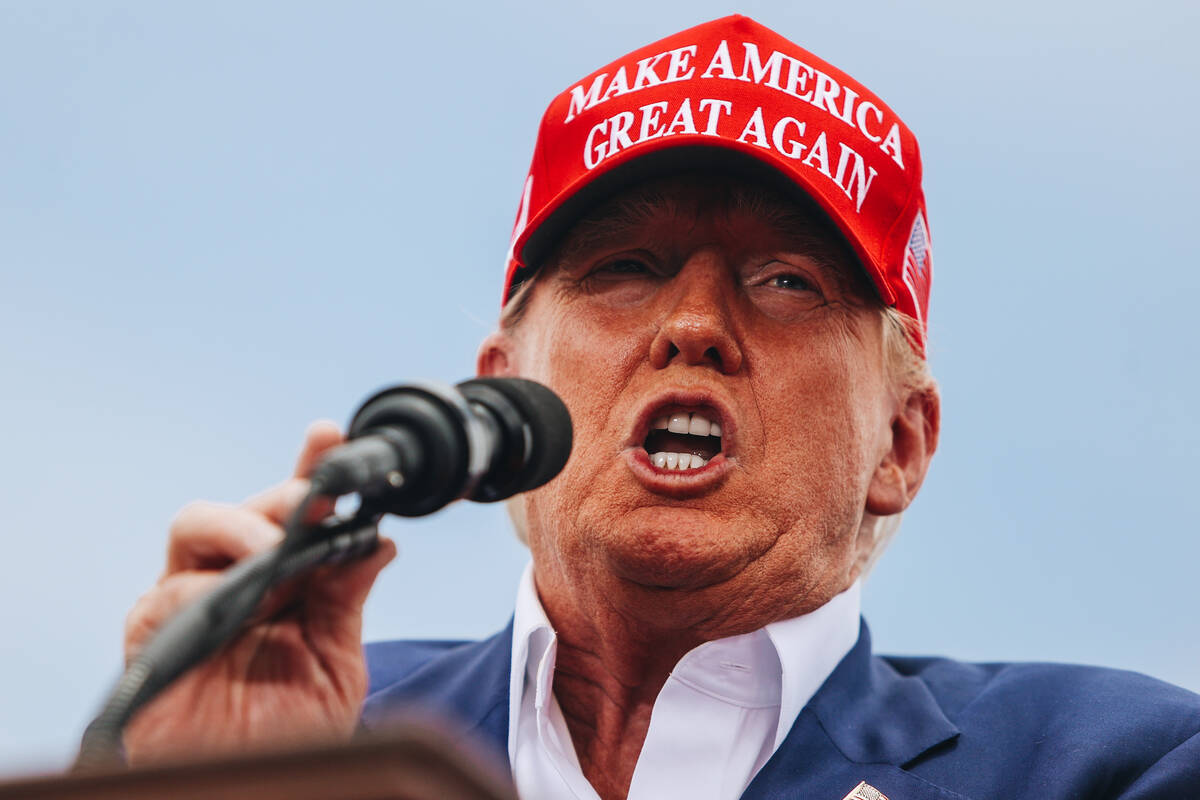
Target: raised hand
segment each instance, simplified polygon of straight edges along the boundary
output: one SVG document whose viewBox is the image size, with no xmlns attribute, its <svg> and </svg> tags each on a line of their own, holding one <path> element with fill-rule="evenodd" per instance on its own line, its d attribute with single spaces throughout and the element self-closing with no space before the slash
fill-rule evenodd
<svg viewBox="0 0 1200 800">
<path fill-rule="evenodd" d="M 131 763 L 217 753 L 290 742 L 347 739 L 354 729 L 367 684 L 361 644 L 362 606 L 379 572 L 396 554 L 395 544 L 382 538 L 378 550 L 366 559 L 344 566 L 322 568 L 273 592 L 266 603 L 271 611 L 212 658 L 191 670 L 133 717 L 125 732 L 126 754 Z M 324 452 L 343 441 L 335 424 L 321 421 L 310 426 L 293 478 L 236 506 L 195 501 L 181 510 L 171 526 L 165 572 L 153 588 L 136 603 L 125 624 L 125 654 L 128 661 L 161 625 L 180 608 L 216 586 L 225 568 L 282 540 L 282 524 L 307 491 L 307 477 Z"/>
</svg>

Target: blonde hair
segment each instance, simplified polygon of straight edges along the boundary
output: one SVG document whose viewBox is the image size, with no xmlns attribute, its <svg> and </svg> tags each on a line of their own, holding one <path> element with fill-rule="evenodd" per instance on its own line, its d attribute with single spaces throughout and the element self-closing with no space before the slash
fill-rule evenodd
<svg viewBox="0 0 1200 800">
<path fill-rule="evenodd" d="M 893 388 L 900 395 L 929 391 L 936 386 L 927 358 L 918 350 L 921 333 L 920 324 L 915 318 L 893 307 L 883 307 L 881 311 L 882 319 L 882 343 L 885 361 Z"/>
</svg>

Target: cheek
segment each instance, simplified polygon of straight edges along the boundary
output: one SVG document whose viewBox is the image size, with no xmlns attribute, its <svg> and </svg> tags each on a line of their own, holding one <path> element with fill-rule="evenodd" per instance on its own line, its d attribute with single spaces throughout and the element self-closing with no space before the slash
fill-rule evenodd
<svg viewBox="0 0 1200 800">
<path fill-rule="evenodd" d="M 576 519 L 586 510 L 580 507 L 580 498 L 587 498 L 586 506 L 602 505 L 609 501 L 603 491 L 612 484 L 605 472 L 620 469 L 617 456 L 628 433 L 628 414 L 623 413 L 622 391 L 645 358 L 646 345 L 639 346 L 639 335 L 628 327 L 566 307 L 525 320 L 532 323 L 518 342 L 517 365 L 521 376 L 544 383 L 559 395 L 571 413 L 574 444 L 566 468 L 544 489 L 531 494 L 531 511 L 561 524 L 565 520 Z"/>
<path fill-rule="evenodd" d="M 758 395 L 764 415 L 763 428 L 767 433 L 759 463 L 747 463 L 747 472 L 770 488 L 756 492 L 755 504 L 762 516 L 772 520 L 778 535 L 769 557 L 761 561 L 758 582 L 769 593 L 773 587 L 789 587 L 785 595 L 803 594 L 828 598 L 842 589 L 854 565 L 860 560 L 858 535 L 868 491 L 877 460 L 874 455 L 878 420 L 857 397 L 868 389 L 853 372 L 835 368 L 822 370 L 819 375 L 795 375 L 797 379 L 783 382 L 767 378 L 757 383 L 766 383 Z M 780 603 L 790 602 L 786 596 L 778 598 Z"/>
<path fill-rule="evenodd" d="M 548 309 L 530 309 L 544 312 L 528 320 L 530 326 L 518 343 L 517 358 L 519 372 L 522 376 L 542 382 L 560 395 L 571 413 L 577 450 L 609 441 L 613 432 L 616 400 L 640 364 L 645 361 L 648 344 L 639 330 L 623 321 L 608 318 L 603 314 L 579 308 L 579 303 Z"/>
<path fill-rule="evenodd" d="M 751 379 L 762 431 L 762 472 L 775 491 L 764 493 L 764 500 L 794 518 L 843 517 L 842 511 L 860 513 L 865 502 L 866 492 L 878 461 L 879 438 L 887 426 L 880 412 L 882 384 L 871 376 L 871 364 L 864 364 L 863 353 L 835 336 L 824 342 L 814 339 L 802 357 L 755 361 L 770 364 L 776 367 L 756 370 Z"/>
</svg>

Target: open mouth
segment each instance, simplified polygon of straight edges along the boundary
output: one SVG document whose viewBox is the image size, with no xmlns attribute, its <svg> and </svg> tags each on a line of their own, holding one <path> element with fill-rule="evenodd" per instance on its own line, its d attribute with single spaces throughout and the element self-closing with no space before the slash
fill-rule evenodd
<svg viewBox="0 0 1200 800">
<path fill-rule="evenodd" d="M 709 410 L 690 411 L 677 408 L 659 414 L 653 421 L 643 446 L 653 467 L 661 471 L 685 471 L 703 469 L 713 457 L 722 451 L 721 429 L 716 412 Z"/>
</svg>

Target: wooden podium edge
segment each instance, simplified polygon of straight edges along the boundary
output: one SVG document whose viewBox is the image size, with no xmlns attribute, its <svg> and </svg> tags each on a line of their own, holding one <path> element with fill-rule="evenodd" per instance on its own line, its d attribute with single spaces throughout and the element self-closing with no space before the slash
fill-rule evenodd
<svg viewBox="0 0 1200 800">
<path fill-rule="evenodd" d="M 169 797 L 173 800 L 275 800 L 330 800 L 518 800 L 506 768 L 468 739 L 450 734 L 444 727 L 425 720 L 409 720 L 385 732 L 364 736 L 345 744 L 259 751 L 203 760 L 174 762 L 134 768 L 31 778 L 0 784 L 0 800 L 134 800 L 138 798 Z"/>
</svg>

